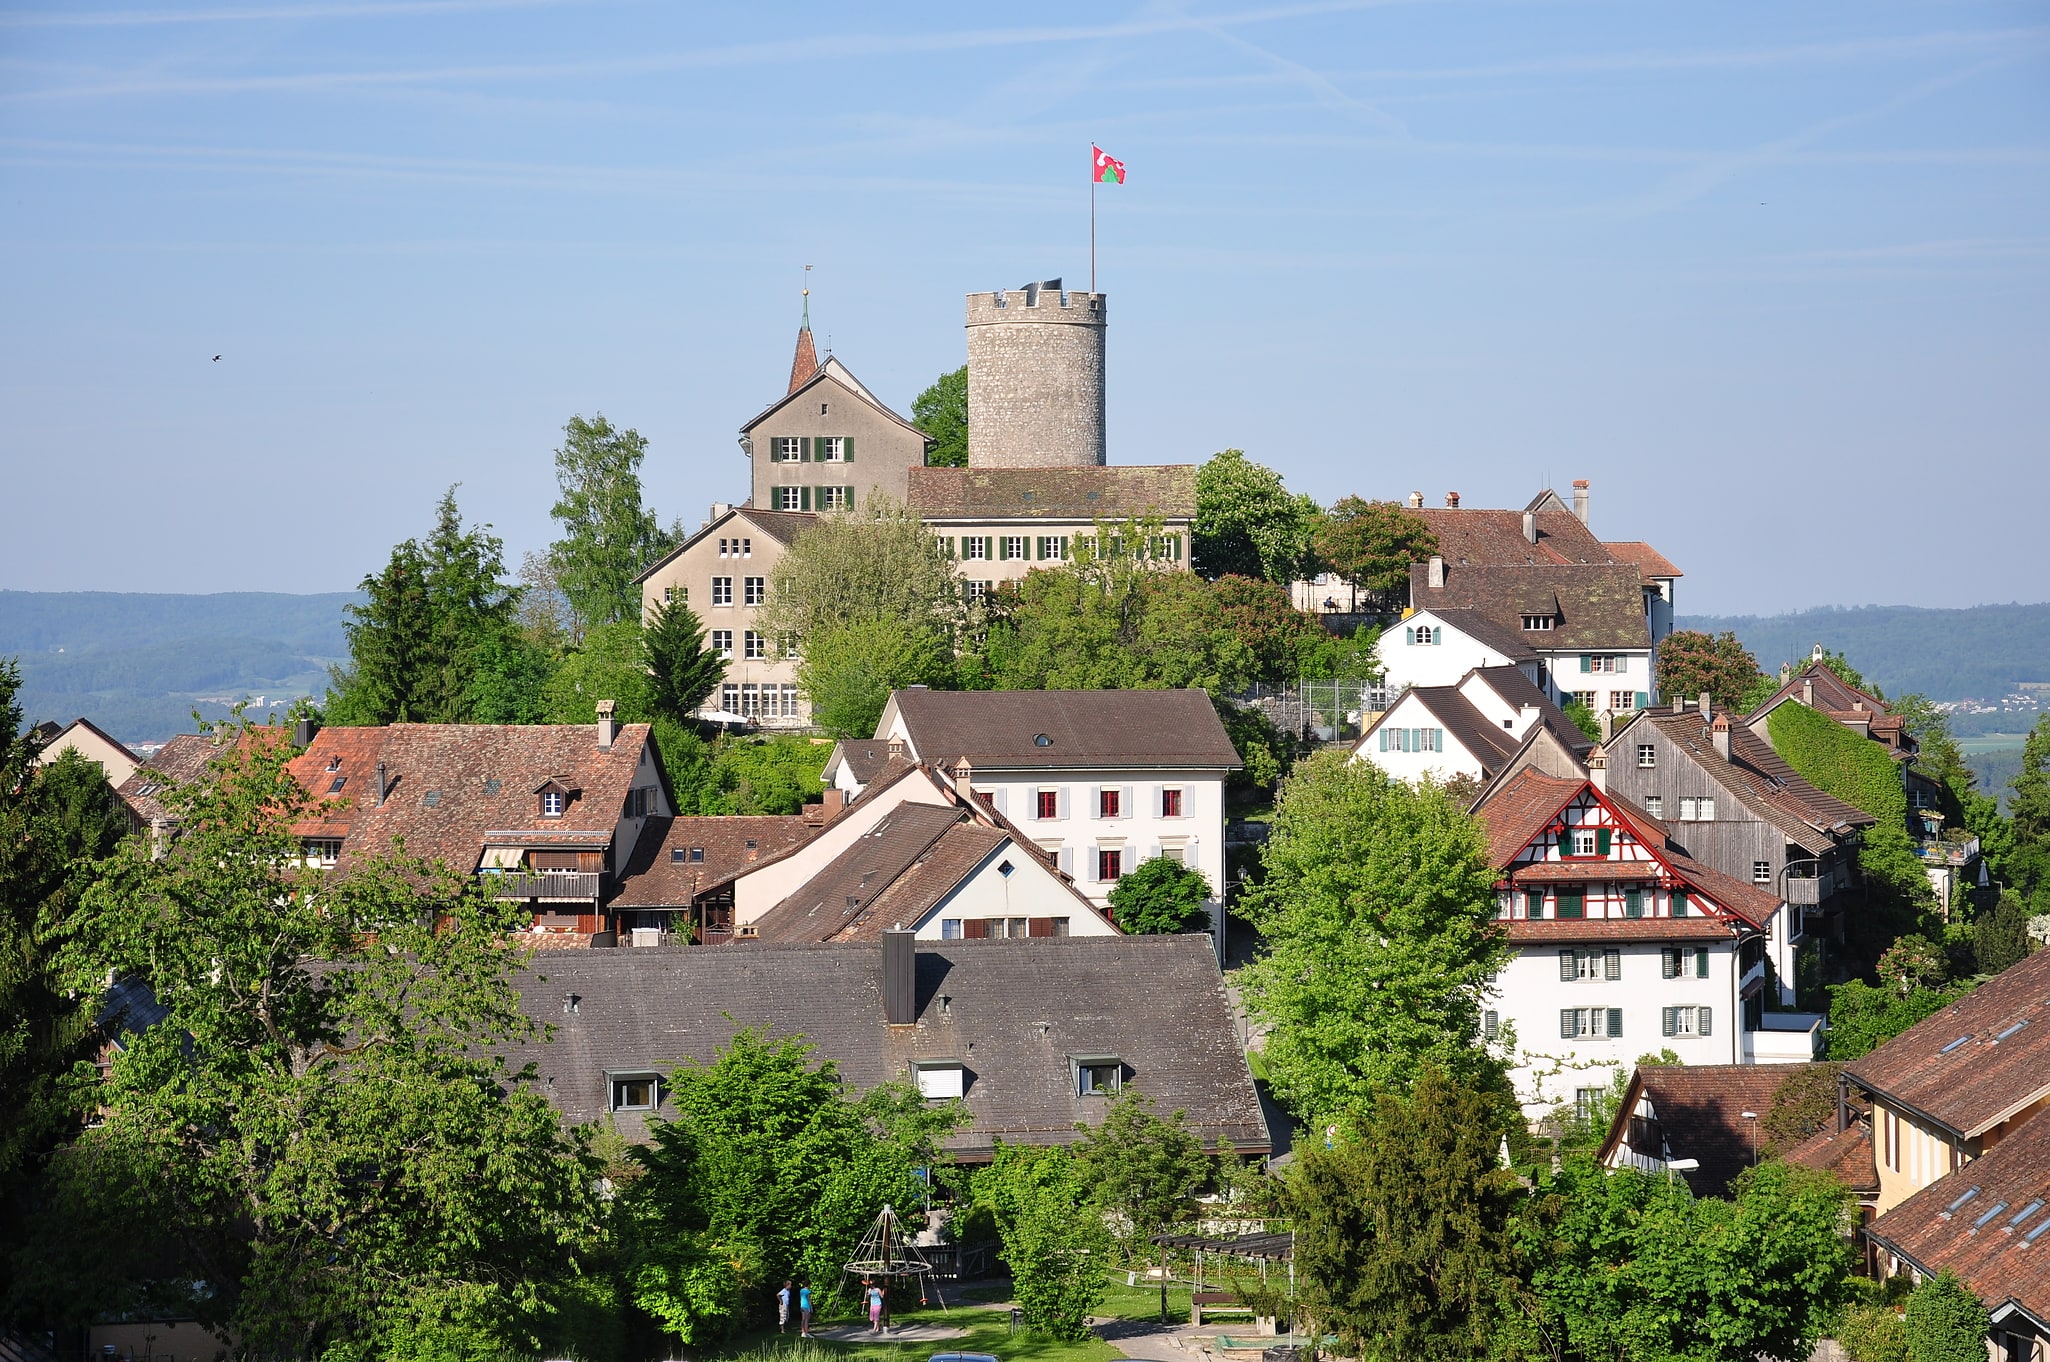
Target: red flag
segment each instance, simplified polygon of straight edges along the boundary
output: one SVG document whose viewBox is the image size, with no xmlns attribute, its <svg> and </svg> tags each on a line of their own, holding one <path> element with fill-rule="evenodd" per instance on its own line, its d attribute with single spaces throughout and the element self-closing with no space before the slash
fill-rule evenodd
<svg viewBox="0 0 2050 1362">
<path fill-rule="evenodd" d="M 1099 147 L 1092 145 L 1093 159 L 1093 178 L 1095 182 L 1117 183 L 1122 184 L 1125 180 L 1125 168 L 1124 163 L 1110 156 Z"/>
</svg>

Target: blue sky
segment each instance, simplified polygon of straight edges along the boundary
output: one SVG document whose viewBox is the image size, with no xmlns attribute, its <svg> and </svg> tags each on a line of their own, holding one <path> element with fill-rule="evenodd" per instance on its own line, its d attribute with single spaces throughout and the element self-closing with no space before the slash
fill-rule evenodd
<svg viewBox="0 0 2050 1362">
<path fill-rule="evenodd" d="M 569 415 L 599 411 L 649 436 L 648 496 L 666 520 L 746 493 L 736 428 L 781 391 L 808 262 L 817 333 L 897 407 L 963 357 L 962 294 L 1054 275 L 1087 279 L 1089 143 L 1126 160 L 1130 183 L 1100 191 L 1098 281 L 1111 296 L 1109 417 L 1113 463 L 1186 462 L 1237 445 L 1319 499 L 1461 491 L 1467 504 L 1521 505 L 1539 486 L 1590 477 L 1597 533 L 1652 540 L 1685 569 L 1682 611 L 1774 612 L 1825 603 L 1961 604 L 2050 597 L 2042 540 L 2050 481 L 2050 10 L 2039 4 L 1841 2 L 1680 5 L 1587 0 L 991 6 L 688 6 L 636 0 L 222 0 L 190 6 L 0 4 L 0 483 L 13 507 L 0 542 L 0 587 L 116 590 L 345 589 L 421 530 L 446 484 L 519 555 L 551 537 L 552 450 Z"/>
</svg>

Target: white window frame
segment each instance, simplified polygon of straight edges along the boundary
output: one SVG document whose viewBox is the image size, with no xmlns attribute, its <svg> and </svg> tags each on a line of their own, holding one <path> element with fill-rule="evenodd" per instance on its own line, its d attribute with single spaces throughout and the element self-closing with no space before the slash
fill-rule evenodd
<svg viewBox="0 0 2050 1362">
<path fill-rule="evenodd" d="M 795 486 L 782 486 L 774 489 L 776 501 L 775 509 L 785 511 L 798 511 L 802 509 L 802 489 Z"/>
<path fill-rule="evenodd" d="M 710 632 L 709 639 L 712 648 L 723 660 L 731 660 L 734 655 L 734 632 L 730 629 L 717 629 Z"/>
<path fill-rule="evenodd" d="M 962 536 L 961 541 L 961 557 L 963 561 L 987 561 L 990 556 L 991 537 L 979 536 Z"/>
<path fill-rule="evenodd" d="M 764 604 L 766 597 L 766 576 L 745 576 L 743 580 L 743 604 L 752 607 Z"/>
<path fill-rule="evenodd" d="M 1636 744 L 1636 764 L 1638 769 L 1656 769 L 1657 750 L 1655 744 L 1647 743 Z"/>
<path fill-rule="evenodd" d="M 835 436 L 814 437 L 814 458 L 816 462 L 844 462 L 845 437 Z"/>
<path fill-rule="evenodd" d="M 607 1088 L 608 1110 L 612 1112 L 631 1111 L 653 1112 L 659 1109 L 661 1103 L 662 1087 L 660 1075 L 652 1071 L 644 1072 L 620 1072 L 607 1074 Z M 647 1083 L 649 1100 L 646 1104 L 621 1102 L 620 1097 L 621 1085 Z"/>
<path fill-rule="evenodd" d="M 802 461 L 802 437 L 777 437 L 774 442 L 773 461 L 783 463 L 797 463 Z"/>
<path fill-rule="evenodd" d="M 1598 855 L 1599 838 L 1595 830 L 1577 829 L 1572 832 L 1573 857 L 1592 857 Z"/>
<path fill-rule="evenodd" d="M 745 660 L 765 660 L 767 655 L 766 638 L 755 630 L 749 629 L 744 632 L 743 640 L 744 656 Z"/>
<path fill-rule="evenodd" d="M 733 603 L 733 586 L 734 580 L 732 576 L 713 576 L 711 580 L 712 606 L 717 607 L 730 607 Z"/>
<path fill-rule="evenodd" d="M 1662 796 L 1655 794 L 1645 795 L 1643 801 L 1644 807 L 1647 813 L 1654 817 L 1663 819 L 1663 803 Z"/>
</svg>

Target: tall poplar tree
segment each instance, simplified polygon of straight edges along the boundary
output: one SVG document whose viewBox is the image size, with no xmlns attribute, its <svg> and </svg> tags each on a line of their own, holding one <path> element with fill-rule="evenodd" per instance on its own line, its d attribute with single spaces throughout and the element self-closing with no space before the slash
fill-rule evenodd
<svg viewBox="0 0 2050 1362">
<path fill-rule="evenodd" d="M 583 629 L 641 619 L 641 596 L 635 577 L 681 539 L 680 526 L 664 532 L 654 513 L 643 505 L 639 468 L 646 455 L 647 440 L 633 429 L 616 429 L 601 413 L 590 421 L 575 415 L 564 428 L 564 443 L 555 453 L 559 497 L 551 512 L 564 534 L 549 549 L 549 559 L 559 586 Z"/>
</svg>

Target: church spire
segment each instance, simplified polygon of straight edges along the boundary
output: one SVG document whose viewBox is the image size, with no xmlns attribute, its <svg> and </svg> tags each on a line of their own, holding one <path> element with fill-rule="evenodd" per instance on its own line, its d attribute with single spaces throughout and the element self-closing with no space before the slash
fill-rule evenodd
<svg viewBox="0 0 2050 1362">
<path fill-rule="evenodd" d="M 809 321 L 809 290 L 807 286 L 803 291 L 803 312 L 795 349 L 787 394 L 794 393 L 820 368 Z"/>
</svg>

